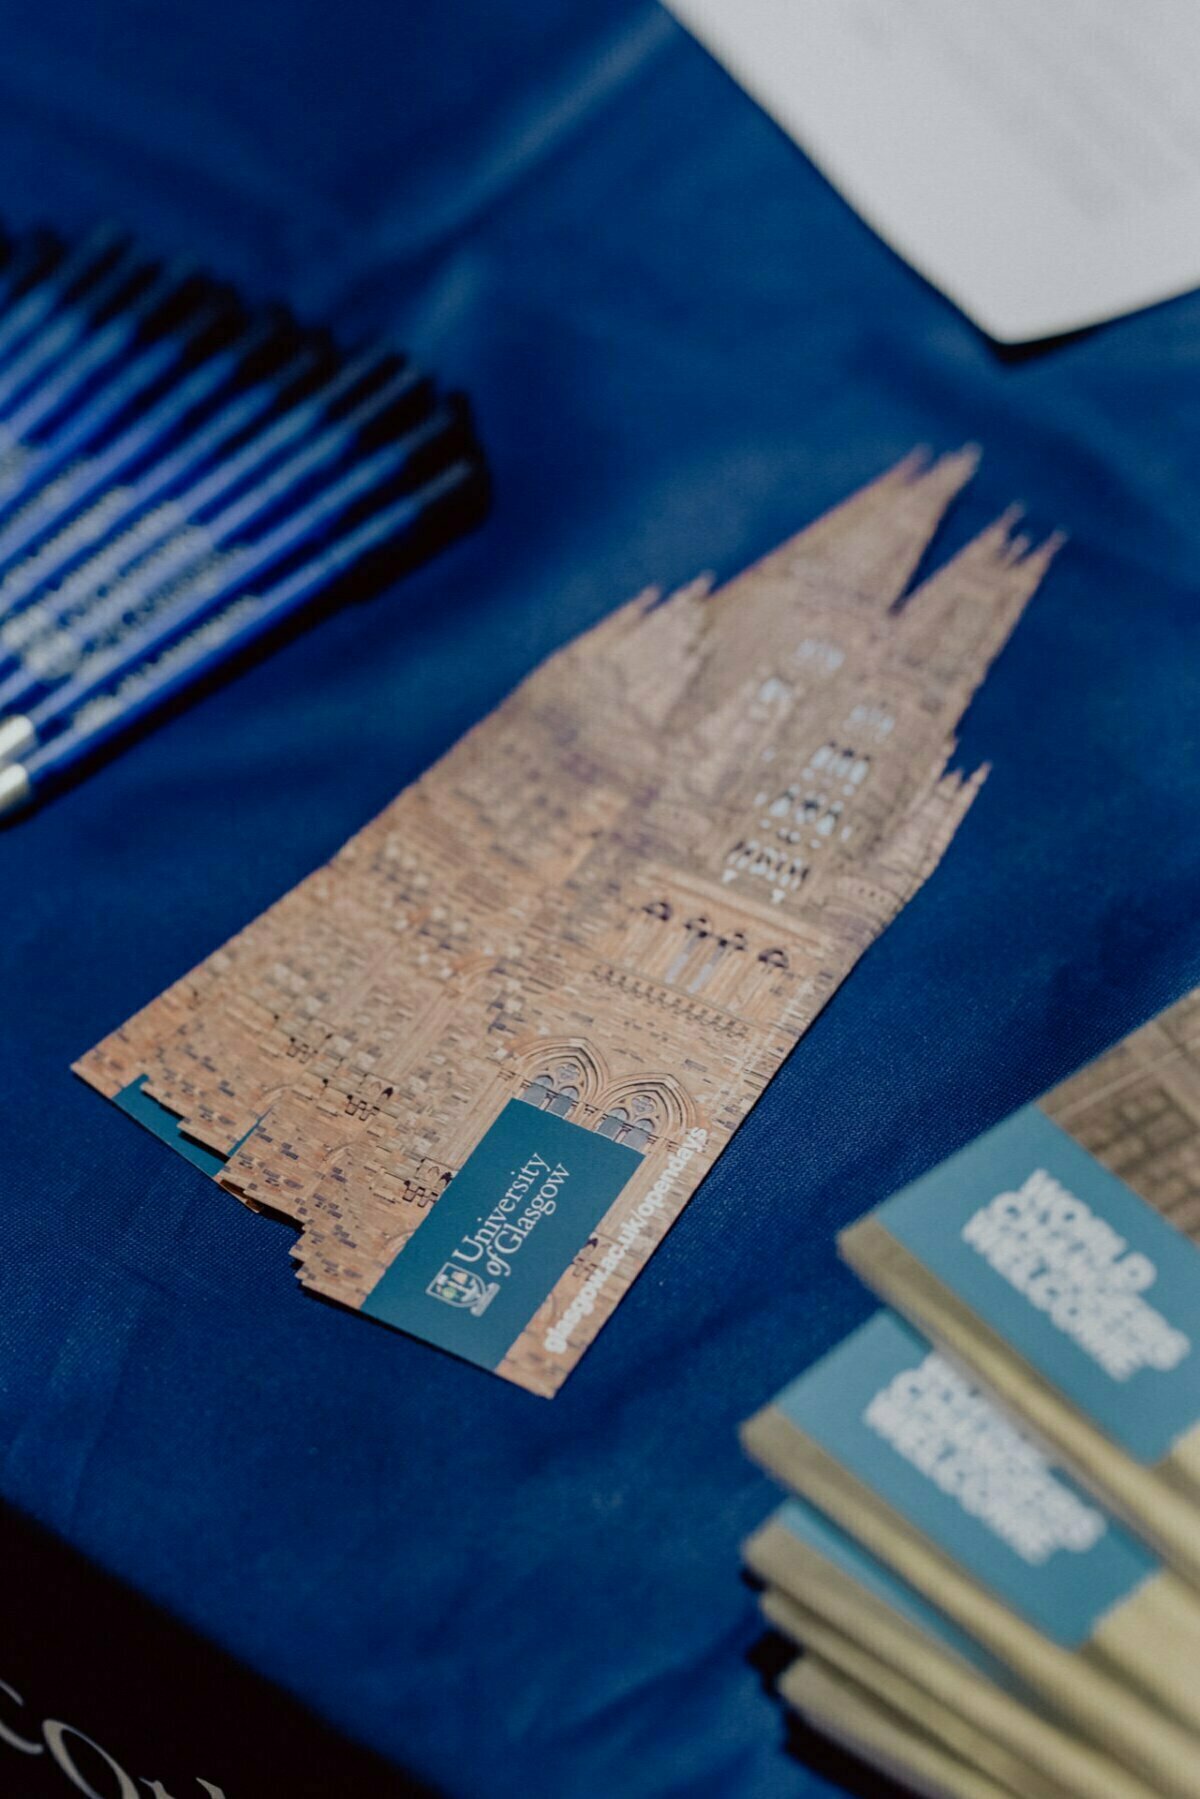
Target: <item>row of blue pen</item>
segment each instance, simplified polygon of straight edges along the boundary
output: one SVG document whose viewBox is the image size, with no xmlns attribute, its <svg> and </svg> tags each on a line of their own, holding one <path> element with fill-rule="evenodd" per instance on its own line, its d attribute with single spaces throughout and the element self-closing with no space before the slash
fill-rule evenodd
<svg viewBox="0 0 1200 1799">
<path fill-rule="evenodd" d="M 228 291 L 185 265 L 149 262 L 119 233 L 103 229 L 69 250 L 41 231 L 8 242 L 0 269 L 0 816 L 19 809 L 262 639 L 352 571 L 377 577 L 435 546 L 476 518 L 483 489 L 481 459 L 461 402 L 440 397 L 432 381 L 387 347 L 363 348 L 346 358 L 279 308 L 247 312 Z"/>
</svg>

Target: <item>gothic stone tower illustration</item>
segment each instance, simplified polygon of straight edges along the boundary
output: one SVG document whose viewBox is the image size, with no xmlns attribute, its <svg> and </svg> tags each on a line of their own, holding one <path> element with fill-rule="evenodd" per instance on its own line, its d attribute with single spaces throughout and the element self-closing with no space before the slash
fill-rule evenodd
<svg viewBox="0 0 1200 1799">
<path fill-rule="evenodd" d="M 204 1086 L 209 1044 L 230 1031 L 229 1012 L 211 1014 L 174 1065 L 165 1057 L 153 1090 L 224 1151 L 265 1110 L 222 1176 L 232 1192 L 298 1218 L 301 1279 L 351 1304 L 360 1303 L 509 1099 L 521 1098 L 640 1151 L 644 1166 L 510 1355 L 512 1374 L 546 1392 L 565 1374 L 540 1344 L 684 1139 L 705 1144 L 654 1229 L 604 1288 L 601 1311 L 610 1309 L 762 1089 L 851 967 L 937 864 L 982 779 L 945 773 L 960 715 L 1044 573 L 1054 543 L 1033 551 L 1003 518 L 902 599 L 945 509 L 974 469 L 969 451 L 925 467 L 912 457 L 713 594 L 701 581 L 669 597 L 641 596 L 556 654 L 399 799 L 326 871 L 256 927 L 273 950 L 238 1000 L 244 1066 L 216 1095 Z"/>
</svg>

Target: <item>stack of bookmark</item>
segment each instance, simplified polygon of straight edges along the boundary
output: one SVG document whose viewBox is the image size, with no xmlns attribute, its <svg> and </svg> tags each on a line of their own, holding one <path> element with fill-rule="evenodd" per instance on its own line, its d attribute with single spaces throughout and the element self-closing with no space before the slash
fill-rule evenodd
<svg viewBox="0 0 1200 1799">
<path fill-rule="evenodd" d="M 1200 1792 L 1200 1250 L 1200 989 L 1042 1099 L 1022 1110 L 846 1231 L 842 1251 L 890 1305 L 797 1380 L 744 1427 L 745 1446 L 794 1493 L 746 1546 L 768 1619 L 806 1652 L 782 1677 L 782 1693 L 804 1717 L 920 1793 L 986 1799 L 1191 1799 Z"/>
<path fill-rule="evenodd" d="M 440 398 L 430 380 L 385 346 L 347 357 L 277 308 L 247 312 L 226 289 L 186 267 L 152 262 L 120 235 L 100 230 L 72 249 L 40 231 L 11 241 L 0 252 L 0 815 L 21 806 L 280 625 L 352 571 L 380 575 L 468 520 L 478 493 L 479 455 L 460 406 Z"/>
</svg>

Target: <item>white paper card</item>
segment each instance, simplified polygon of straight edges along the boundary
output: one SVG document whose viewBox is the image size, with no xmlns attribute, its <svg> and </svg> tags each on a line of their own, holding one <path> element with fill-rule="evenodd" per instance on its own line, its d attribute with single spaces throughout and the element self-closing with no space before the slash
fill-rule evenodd
<svg viewBox="0 0 1200 1799">
<path fill-rule="evenodd" d="M 816 161 L 873 228 L 993 337 L 1004 342 L 1023 342 L 1090 325 L 1200 285 L 1200 0 L 668 0 L 671 9 Z"/>
</svg>

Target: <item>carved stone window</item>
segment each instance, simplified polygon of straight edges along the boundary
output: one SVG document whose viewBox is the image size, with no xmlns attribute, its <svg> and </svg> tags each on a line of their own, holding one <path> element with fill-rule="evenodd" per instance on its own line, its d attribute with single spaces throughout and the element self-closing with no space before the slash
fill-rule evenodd
<svg viewBox="0 0 1200 1799">
<path fill-rule="evenodd" d="M 598 1133 L 642 1153 L 654 1140 L 661 1129 L 661 1110 L 657 1099 L 652 1093 L 635 1093 L 606 1114 L 597 1127 Z"/>
<path fill-rule="evenodd" d="M 808 872 L 808 865 L 805 859 L 773 844 L 756 838 L 739 839 L 727 853 L 722 878 L 727 883 L 742 875 L 767 882 L 772 888 L 771 898 L 775 903 L 798 889 Z"/>
<path fill-rule="evenodd" d="M 865 780 L 870 770 L 870 758 L 858 753 L 855 749 L 827 741 L 814 753 L 805 772 L 809 776 L 821 775 L 830 785 L 841 783 L 843 793 L 849 797 Z"/>
<path fill-rule="evenodd" d="M 557 1116 L 567 1117 L 579 1100 L 582 1087 L 582 1074 L 577 1064 L 568 1061 L 558 1063 L 551 1069 L 538 1073 L 527 1084 L 519 1096 L 523 1100 Z"/>
<path fill-rule="evenodd" d="M 797 886 L 807 870 L 809 857 L 831 839 L 848 840 L 852 827 L 845 821 L 846 804 L 857 794 L 870 772 L 870 757 L 828 740 L 813 753 L 800 778 L 779 790 L 762 789 L 755 796 L 757 837 L 740 840 L 726 856 L 725 882 L 747 873 L 770 881 L 780 897 Z"/>
<path fill-rule="evenodd" d="M 896 722 L 895 716 L 886 706 L 860 702 L 853 706 L 845 722 L 849 729 L 861 731 L 866 730 L 878 740 L 885 740 L 894 730 Z"/>
<path fill-rule="evenodd" d="M 684 927 L 684 939 L 667 970 L 666 979 L 668 983 L 673 983 L 681 977 L 701 949 L 709 942 L 713 935 L 709 920 L 702 915 L 688 919 Z"/>
<path fill-rule="evenodd" d="M 842 665 L 845 659 L 844 653 L 840 647 L 824 639 L 804 638 L 792 653 L 797 663 L 813 665 L 824 674 L 832 674 Z"/>
<path fill-rule="evenodd" d="M 689 993 L 697 993 L 705 987 L 719 965 L 727 955 L 745 951 L 747 945 L 744 933 L 737 931 L 728 936 L 718 935 L 711 938 L 706 954 L 694 970 L 690 970 L 691 976 L 687 984 Z"/>
</svg>

